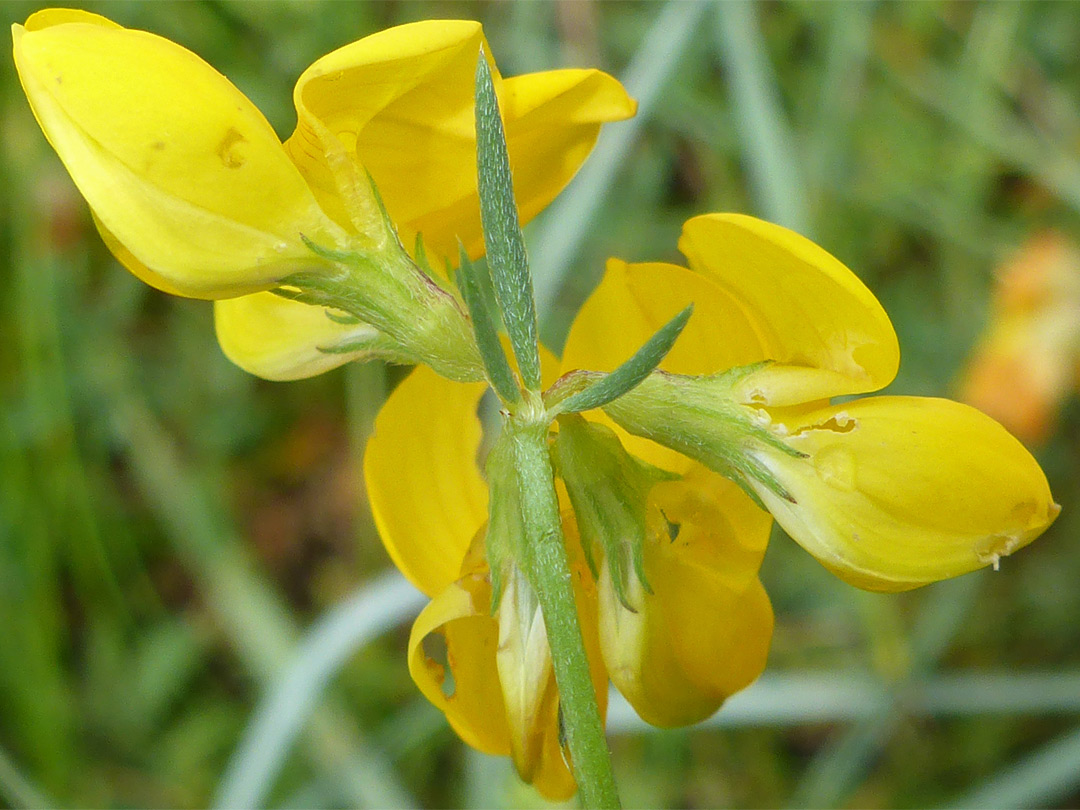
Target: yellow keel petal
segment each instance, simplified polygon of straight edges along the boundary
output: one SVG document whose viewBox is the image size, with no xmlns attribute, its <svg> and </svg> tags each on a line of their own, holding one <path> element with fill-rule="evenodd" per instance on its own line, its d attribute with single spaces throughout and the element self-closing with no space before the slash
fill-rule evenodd
<svg viewBox="0 0 1080 810">
<path fill-rule="evenodd" d="M 315 199 L 263 116 L 232 84 L 193 53 L 159 36 L 116 26 L 93 14 L 49 12 L 30 17 L 26 27 L 14 26 L 15 58 L 22 84 L 41 127 L 101 223 L 136 260 L 150 269 L 149 281 L 159 276 L 168 291 L 201 298 L 227 297 L 268 287 L 282 276 L 317 263 L 299 235 L 333 245 L 338 230 L 322 213 Z"/>
<path fill-rule="evenodd" d="M 785 443 L 805 456 L 798 459 L 772 447 L 758 450 L 759 457 L 794 500 L 788 501 L 762 485 L 756 491 L 785 530 L 828 568 L 848 582 L 870 590 L 899 591 L 988 566 L 1031 542 L 1052 523 L 1060 509 L 1053 501 L 1044 473 L 1029 452 L 997 423 L 971 407 L 943 399 L 908 397 L 875 397 L 826 408 L 800 416 L 798 424 L 788 424 Z"/>
</svg>

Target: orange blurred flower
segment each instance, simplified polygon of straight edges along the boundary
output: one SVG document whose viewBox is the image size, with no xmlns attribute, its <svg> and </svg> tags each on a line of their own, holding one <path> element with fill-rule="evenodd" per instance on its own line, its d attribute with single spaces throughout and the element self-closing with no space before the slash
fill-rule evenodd
<svg viewBox="0 0 1080 810">
<path fill-rule="evenodd" d="M 1003 424 L 1011 432 L 1027 444 L 1042 444 L 1050 435 L 1065 397 L 1075 388 L 1080 334 L 1080 248 L 1057 231 L 1043 231 L 1033 236 L 998 271 L 993 293 L 989 322 L 974 349 L 960 382 L 959 397 Z"/>
</svg>

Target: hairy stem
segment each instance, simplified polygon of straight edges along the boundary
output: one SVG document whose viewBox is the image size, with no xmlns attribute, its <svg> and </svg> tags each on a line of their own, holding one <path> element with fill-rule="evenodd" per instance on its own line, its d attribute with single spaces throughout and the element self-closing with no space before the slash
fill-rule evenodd
<svg viewBox="0 0 1080 810">
<path fill-rule="evenodd" d="M 572 577 L 565 548 L 551 460 L 547 444 L 548 424 L 515 424 L 510 420 L 505 427 L 514 431 L 514 453 L 517 463 L 522 511 L 527 534 L 523 565 L 539 600 L 546 627 L 560 699 L 561 711 L 582 805 L 586 808 L 619 808 L 619 800 L 576 608 Z"/>
</svg>

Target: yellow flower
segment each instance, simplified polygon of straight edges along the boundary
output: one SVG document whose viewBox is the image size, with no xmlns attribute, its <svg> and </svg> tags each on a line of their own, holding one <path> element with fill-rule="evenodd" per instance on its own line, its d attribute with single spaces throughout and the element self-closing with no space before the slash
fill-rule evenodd
<svg viewBox="0 0 1080 810">
<path fill-rule="evenodd" d="M 637 321 L 644 332 L 693 299 L 697 313 L 662 367 L 672 373 L 718 375 L 698 380 L 658 375 L 607 409 L 627 428 L 657 436 L 673 429 L 687 403 L 724 412 L 726 417 L 757 428 L 756 438 L 747 434 L 738 448 L 760 475 L 745 481 L 785 530 L 829 569 L 851 583 L 871 590 L 903 590 L 993 564 L 1041 534 L 1058 513 L 1042 470 L 1022 445 L 999 425 L 972 408 L 941 399 L 890 396 L 828 405 L 828 397 L 876 391 L 892 381 L 900 361 L 896 336 L 881 305 L 851 271 L 819 247 L 786 229 L 740 215 L 707 215 L 687 221 L 679 245 L 693 269 L 612 263 L 604 283 L 579 316 L 568 342 L 564 364 L 604 369 L 629 346 L 616 336 L 613 311 Z M 657 420 L 630 415 L 636 400 L 656 395 L 680 400 Z M 697 446 L 681 448 L 718 466 L 706 450 L 709 439 L 695 427 L 675 442 L 697 441 Z M 628 450 L 642 456 L 651 443 L 637 437 L 627 440 Z M 608 335 L 607 345 L 597 348 L 600 334 Z"/>
<path fill-rule="evenodd" d="M 332 156 L 342 149 L 370 172 L 404 244 L 409 245 L 421 234 L 434 268 L 457 263 L 459 238 L 473 259 L 484 253 L 477 188 L 473 110 L 475 63 L 481 44 L 491 54 L 479 23 L 467 21 L 431 21 L 395 27 L 350 44 L 318 60 L 301 75 L 294 92 L 299 126 L 284 146 L 307 177 L 325 209 L 347 229 L 348 217 L 334 187 Z M 503 117 L 521 222 L 529 222 L 568 184 L 593 147 L 602 123 L 631 117 L 637 107 L 617 81 L 599 70 L 565 69 L 504 78 L 491 66 Z M 310 376 L 368 354 L 366 348 L 330 354 L 320 350 L 354 341 L 356 327 L 329 320 L 318 310 L 265 294 L 215 304 L 218 337 L 227 355 L 245 370 L 268 379 L 286 380 Z M 273 344 L 260 339 L 256 332 L 274 332 Z"/>
<path fill-rule="evenodd" d="M 656 374 L 602 411 L 589 412 L 598 441 L 608 448 L 608 427 L 635 458 L 675 475 L 657 475 L 647 492 L 640 576 L 613 577 L 615 561 L 602 552 L 591 573 L 566 492 L 560 493 L 585 642 L 601 707 L 608 677 L 644 719 L 661 726 L 681 725 L 705 718 L 763 670 L 772 629 L 772 608 L 757 576 L 773 517 L 823 564 L 849 582 L 874 590 L 900 590 L 994 564 L 1045 530 L 1058 512 L 1039 466 L 1015 439 L 975 409 L 936 398 L 880 397 L 829 405 L 829 397 L 874 391 L 890 383 L 900 362 L 896 336 L 880 304 L 852 272 L 822 249 L 785 229 L 742 215 L 709 215 L 687 221 L 680 245 L 691 267 L 611 261 L 603 280 L 574 322 L 558 373 L 613 369 L 676 313 L 693 302 L 695 314 Z M 557 756 L 558 724 L 541 620 L 528 603 L 506 592 L 494 616 L 490 615 L 490 577 L 482 556 L 488 493 L 477 462 L 483 438 L 477 411 L 484 385 L 457 386 L 420 367 L 393 392 L 380 415 L 365 460 L 365 476 L 378 527 L 391 556 L 404 574 L 433 600 L 415 623 L 410 641 L 410 671 L 425 695 L 440 708 L 465 742 L 490 753 L 512 753 L 520 773 L 550 797 L 566 797 L 574 786 L 563 755 Z M 439 419 L 429 418 L 432 401 L 439 401 Z"/>
<path fill-rule="evenodd" d="M 433 267 L 457 255 L 457 238 L 476 256 L 483 252 L 476 187 L 473 109 L 474 68 L 481 46 L 489 53 L 479 22 L 430 20 L 382 31 L 324 56 L 304 72 L 294 89 L 297 129 L 283 145 L 261 113 L 231 83 L 190 51 L 150 33 L 125 29 L 98 15 L 55 8 L 37 13 L 13 29 L 16 67 L 37 119 L 92 210 L 106 244 L 137 277 L 169 293 L 216 300 L 217 335 L 227 356 L 248 371 L 274 380 L 309 376 L 353 359 L 375 356 L 398 360 L 444 361 L 453 377 L 479 379 L 479 369 L 439 353 L 475 354 L 460 305 L 440 280 L 427 281 L 407 262 L 386 261 L 380 271 L 400 285 L 383 314 L 391 323 L 374 325 L 266 292 L 298 274 L 334 279 L 342 268 L 312 251 L 375 252 L 384 260 L 393 240 L 366 177 L 369 173 L 401 238 L 410 248 L 421 234 Z M 566 185 L 592 148 L 602 122 L 627 118 L 636 107 L 616 80 L 596 70 L 557 70 L 504 79 L 493 69 L 504 115 L 523 221 L 532 218 Z M 430 317 L 432 335 L 413 335 Z M 406 337 L 423 344 L 419 353 Z"/>
</svg>

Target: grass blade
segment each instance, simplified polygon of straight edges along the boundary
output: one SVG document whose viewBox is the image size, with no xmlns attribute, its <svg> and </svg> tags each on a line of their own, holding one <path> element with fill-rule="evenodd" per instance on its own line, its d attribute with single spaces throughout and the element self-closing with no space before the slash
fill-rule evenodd
<svg viewBox="0 0 1080 810">
<path fill-rule="evenodd" d="M 806 206 L 806 194 L 792 135 L 780 101 L 776 78 L 768 57 L 754 6 L 744 0 L 717 3 L 717 40 L 720 53 L 728 72 L 734 112 L 743 144 L 750 185 L 762 213 L 766 218 L 804 234 L 809 232 L 810 216 Z"/>
<path fill-rule="evenodd" d="M 1080 727 L 1059 737 L 1035 753 L 1006 768 L 981 786 L 960 798 L 950 807 L 963 808 L 1002 808 L 1050 807 L 1067 798 L 1080 786 Z"/>
<path fill-rule="evenodd" d="M 274 782 L 294 741 L 319 703 L 328 684 L 354 653 L 422 608 L 427 600 L 395 572 L 382 575 L 359 589 L 321 617 L 293 649 L 288 663 L 269 683 L 226 769 L 213 804 L 217 808 L 260 806 Z M 369 780 L 378 774 L 368 773 Z"/>
<path fill-rule="evenodd" d="M 0 748 L 0 794 L 11 808 L 45 808 L 60 806 L 47 798 L 33 783 L 29 778 L 23 775 L 4 749 Z"/>
</svg>

